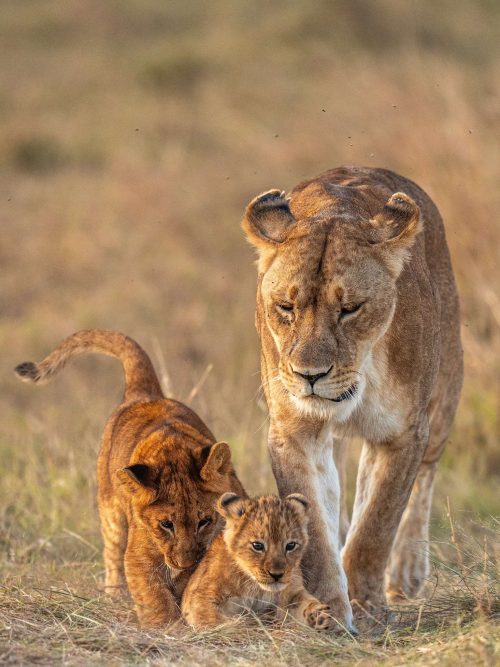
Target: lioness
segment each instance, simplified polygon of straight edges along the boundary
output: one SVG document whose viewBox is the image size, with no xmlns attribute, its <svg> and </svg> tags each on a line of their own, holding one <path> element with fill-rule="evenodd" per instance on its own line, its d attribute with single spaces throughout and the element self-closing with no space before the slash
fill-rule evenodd
<svg viewBox="0 0 500 667">
<path fill-rule="evenodd" d="M 311 500 L 310 541 L 304 560 L 310 592 L 329 603 L 336 614 L 348 624 L 351 616 L 345 570 L 351 598 L 363 606 L 385 605 L 384 575 L 387 571 L 387 592 L 392 600 L 417 594 L 428 572 L 427 543 L 433 476 L 456 410 L 463 377 L 458 300 L 442 220 L 434 203 L 416 184 L 387 170 L 342 166 L 296 186 L 289 195 L 274 189 L 255 198 L 246 209 L 242 227 L 259 254 L 256 324 L 261 340 L 262 379 L 270 412 L 269 446 L 275 477 L 282 496 L 300 490 Z M 346 437 L 360 435 L 365 441 L 359 467 L 355 505 L 341 560 L 339 528 L 340 486 L 334 455 L 344 458 Z M 343 526 L 347 529 L 347 513 L 342 508 Z"/>
<path fill-rule="evenodd" d="M 165 399 L 149 357 L 137 343 L 123 334 L 111 331 L 90 330 L 77 333 L 65 339 L 48 357 L 38 364 L 27 362 L 16 367 L 16 373 L 23 381 L 36 382 L 47 380 L 71 358 L 81 353 L 96 352 L 116 357 L 122 362 L 125 376 L 124 401 L 109 418 L 104 432 L 97 466 L 98 502 L 103 540 L 106 575 L 105 586 L 108 593 L 115 596 L 128 584 L 142 626 L 164 626 L 180 617 L 179 603 L 186 581 L 223 523 L 215 509 L 215 503 L 221 493 L 229 490 L 245 495 L 232 466 L 229 446 L 223 442 L 216 443 L 213 435 L 197 415 L 182 403 Z"/>
<path fill-rule="evenodd" d="M 281 500 L 275 496 L 266 496 L 255 499 L 244 499 L 233 493 L 226 493 L 218 500 L 217 509 L 227 522 L 223 533 L 216 537 L 186 587 L 182 600 L 182 611 L 185 618 L 193 627 L 200 628 L 220 625 L 229 617 L 248 609 L 267 611 L 280 619 L 288 611 L 298 620 L 314 628 L 327 629 L 332 622 L 329 608 L 305 590 L 300 569 L 300 562 L 308 541 L 307 528 L 307 500 L 301 494 L 292 494 Z"/>
</svg>

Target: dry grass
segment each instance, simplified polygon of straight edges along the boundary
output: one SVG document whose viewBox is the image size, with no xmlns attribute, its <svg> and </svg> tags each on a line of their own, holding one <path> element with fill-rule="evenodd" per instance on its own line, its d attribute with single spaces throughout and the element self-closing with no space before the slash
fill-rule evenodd
<svg viewBox="0 0 500 667">
<path fill-rule="evenodd" d="M 0 169 L 1 273 L 0 444 L 0 565 L 6 581 L 2 611 L 9 643 L 3 660 L 83 663 L 153 660 L 258 662 L 319 663 L 323 660 L 434 664 L 465 660 L 488 663 L 498 639 L 497 627 L 450 603 L 455 623 L 440 606 L 426 629 L 389 631 L 384 640 L 351 642 L 324 637 L 244 631 L 242 640 L 150 637 L 130 627 L 127 606 L 120 610 L 95 597 L 102 565 L 94 496 L 94 468 L 98 439 L 105 419 L 119 399 L 121 371 L 108 359 L 81 360 L 50 386 L 34 392 L 16 382 L 10 369 L 25 358 L 39 358 L 69 332 L 93 326 L 123 330 L 144 344 L 177 397 L 190 401 L 220 437 L 231 442 L 240 475 L 251 492 L 266 491 L 273 485 L 266 449 L 266 414 L 259 397 L 258 345 L 252 324 L 255 280 L 252 252 L 244 242 L 238 223 L 244 206 L 254 194 L 271 187 L 290 188 L 300 179 L 345 162 L 390 167 L 414 179 L 432 195 L 443 213 L 462 299 L 466 381 L 456 424 L 440 469 L 434 505 L 433 535 L 436 541 L 449 533 L 446 497 L 457 520 L 476 538 L 498 546 L 498 528 L 478 528 L 500 514 L 500 397 L 499 124 L 499 6 L 489 0 L 409 3 L 395 0 L 280 0 L 265 2 L 127 0 L 111 1 L 4 0 L 0 8 Z M 441 581 L 439 599 L 456 600 L 456 589 Z M 457 553 L 433 546 L 444 564 L 457 562 Z"/>
<path fill-rule="evenodd" d="M 0 622 L 2 626 L 1 664 L 21 663 L 88 665 L 92 664 L 225 665 L 274 665 L 369 664 L 400 665 L 409 662 L 425 665 L 456 664 L 457 659 L 468 665 L 477 664 L 494 665 L 500 654 L 500 588 L 494 555 L 462 534 L 459 544 L 455 527 L 453 541 L 447 548 L 455 550 L 458 555 L 455 563 L 435 561 L 427 599 L 394 608 L 390 625 L 375 630 L 370 636 L 354 637 L 320 633 L 295 625 L 272 626 L 263 624 L 257 619 L 231 622 L 223 629 L 196 634 L 179 625 L 162 632 L 142 631 L 137 628 L 128 604 L 113 603 L 96 593 L 101 573 L 92 561 L 63 562 L 54 573 L 49 561 L 38 555 L 36 575 L 26 566 L 6 567 L 6 582 L 0 589 Z"/>
</svg>

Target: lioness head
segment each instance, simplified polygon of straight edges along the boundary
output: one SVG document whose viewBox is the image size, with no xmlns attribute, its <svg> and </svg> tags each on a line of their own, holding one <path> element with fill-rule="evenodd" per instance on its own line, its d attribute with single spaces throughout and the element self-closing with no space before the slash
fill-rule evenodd
<svg viewBox="0 0 500 667">
<path fill-rule="evenodd" d="M 244 499 L 232 493 L 226 493 L 218 500 L 217 509 L 226 521 L 224 537 L 229 552 L 241 569 L 257 582 L 262 589 L 275 592 L 283 589 L 290 581 L 291 575 L 299 565 L 308 540 L 307 531 L 307 501 L 301 494 L 291 494 L 282 500 L 275 496 L 266 496 L 255 499 Z"/>
<path fill-rule="evenodd" d="M 346 420 L 360 401 L 366 385 L 365 372 L 369 365 L 371 351 L 390 325 L 395 309 L 397 279 L 421 225 L 419 208 L 411 198 L 402 193 L 394 194 L 384 201 L 379 194 L 358 189 L 312 182 L 293 192 L 289 199 L 279 190 L 272 190 L 257 197 L 247 207 L 243 223 L 249 241 L 257 248 L 259 255 L 260 293 L 257 309 L 258 321 L 270 332 L 279 360 L 276 368 L 270 369 L 271 381 L 279 380 L 283 391 L 301 413 L 327 418 L 333 415 L 340 421 Z"/>
<path fill-rule="evenodd" d="M 216 502 L 221 493 L 231 488 L 230 476 L 232 472 L 230 449 L 227 443 L 221 442 L 195 450 L 185 447 L 179 447 L 179 442 L 165 452 L 165 443 L 160 442 L 163 456 L 160 461 L 138 462 L 118 471 L 117 474 L 130 498 L 134 518 L 146 532 L 147 536 L 163 555 L 166 565 L 175 570 L 183 570 L 194 566 L 201 558 L 223 523 L 215 508 Z M 156 433 L 151 437 L 161 440 L 161 436 Z M 147 450 L 153 449 L 149 441 Z"/>
</svg>

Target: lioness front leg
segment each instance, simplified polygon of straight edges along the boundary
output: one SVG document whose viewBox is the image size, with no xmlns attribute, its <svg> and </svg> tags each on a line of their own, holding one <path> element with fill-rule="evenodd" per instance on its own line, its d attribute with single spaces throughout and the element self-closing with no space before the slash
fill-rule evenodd
<svg viewBox="0 0 500 667">
<path fill-rule="evenodd" d="M 436 464 L 422 462 L 418 471 L 411 495 L 398 529 L 391 553 L 386 573 L 386 594 L 391 603 L 403 602 L 417 595 L 428 577 L 429 573 L 429 524 L 432 500 L 432 493 Z"/>
<path fill-rule="evenodd" d="M 347 505 L 346 490 L 346 471 L 349 440 L 345 438 L 333 438 L 333 455 L 335 466 L 337 470 L 339 478 L 340 496 L 340 510 L 339 537 L 341 546 L 345 544 L 349 528 L 349 514 Z"/>
<path fill-rule="evenodd" d="M 332 454 L 332 439 L 328 436 L 317 439 L 303 434 L 282 436 L 271 426 L 269 440 L 269 446 L 273 470 L 281 497 L 296 492 L 304 493 L 310 503 L 308 528 L 309 536 L 309 543 L 302 562 L 302 569 L 305 585 L 310 592 L 329 606 L 334 617 L 349 629 L 352 629 L 352 612 L 348 597 L 347 582 L 340 559 L 339 538 L 339 481 Z"/>
<path fill-rule="evenodd" d="M 133 545 L 131 549 L 130 542 L 125 557 L 125 569 L 129 590 L 134 601 L 137 615 L 142 627 L 165 627 L 180 618 L 180 610 L 173 595 L 167 587 L 164 562 L 160 560 L 146 557 L 142 552 L 142 557 L 137 559 Z"/>
<path fill-rule="evenodd" d="M 349 583 L 349 591 L 351 599 L 363 607 L 383 607 L 386 603 L 384 588 L 384 574 L 399 523 L 409 498 L 427 438 L 427 425 L 424 420 L 420 427 L 416 427 L 394 442 L 387 444 L 364 444 L 358 475 L 358 485 L 352 522 L 343 554 L 343 561 Z"/>
</svg>

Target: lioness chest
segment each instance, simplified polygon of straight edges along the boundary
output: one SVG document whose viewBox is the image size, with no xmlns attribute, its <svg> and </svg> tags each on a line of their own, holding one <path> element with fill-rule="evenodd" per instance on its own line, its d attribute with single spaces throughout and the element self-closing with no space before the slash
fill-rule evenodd
<svg viewBox="0 0 500 667">
<path fill-rule="evenodd" d="M 389 373 L 384 352 L 377 355 L 369 355 L 363 365 L 363 374 L 366 382 L 361 400 L 345 423 L 331 419 L 328 430 L 336 437 L 355 436 L 363 438 L 373 442 L 386 442 L 399 436 L 404 431 L 412 403 L 407 388 L 402 385 Z"/>
</svg>

